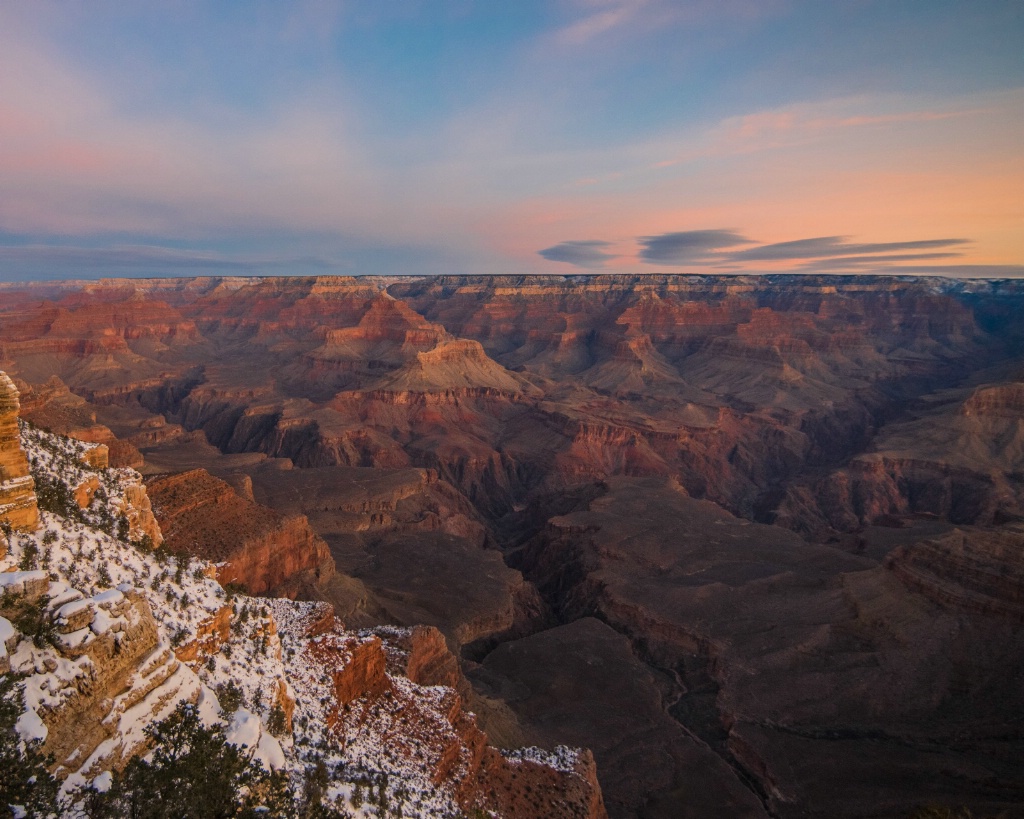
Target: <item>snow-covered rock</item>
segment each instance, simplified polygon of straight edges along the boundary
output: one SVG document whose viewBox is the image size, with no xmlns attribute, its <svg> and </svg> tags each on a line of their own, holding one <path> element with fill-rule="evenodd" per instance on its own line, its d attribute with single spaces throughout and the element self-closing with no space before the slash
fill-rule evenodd
<svg viewBox="0 0 1024 819">
<path fill-rule="evenodd" d="M 39 484 L 51 486 L 60 481 L 69 491 L 89 480 L 88 506 L 67 510 L 67 516 L 42 511 L 36 531 L 12 533 L 6 553 L 0 553 L 0 593 L 6 601 L 38 602 L 31 634 L 20 634 L 10 618 L 0 615 L 0 670 L 23 674 L 24 710 L 16 723 L 20 739 L 44 743 L 43 750 L 54 755 L 65 795 L 89 785 L 105 791 L 114 782 L 110 773 L 146 747 L 148 727 L 170 715 L 180 703 L 194 703 L 204 723 L 224 723 L 226 737 L 269 770 L 286 772 L 299 793 L 307 769 L 324 765 L 330 777 L 329 794 L 346 815 L 372 815 L 357 804 L 373 784 L 377 798 L 401 809 L 403 817 L 461 816 L 471 808 L 506 816 L 513 781 L 550 789 L 575 776 L 576 789 L 587 793 L 586 767 L 572 749 L 528 750 L 505 757 L 490 747 L 452 687 L 416 685 L 388 658 L 399 655 L 407 630 L 382 628 L 372 633 L 347 632 L 327 604 L 229 596 L 216 581 L 214 567 L 203 561 L 147 548 L 124 513 L 125 500 L 143 485 L 133 470 L 98 468 L 86 445 L 23 425 L 21 442 Z M 546 771 L 541 779 L 531 779 L 531 765 Z"/>
</svg>

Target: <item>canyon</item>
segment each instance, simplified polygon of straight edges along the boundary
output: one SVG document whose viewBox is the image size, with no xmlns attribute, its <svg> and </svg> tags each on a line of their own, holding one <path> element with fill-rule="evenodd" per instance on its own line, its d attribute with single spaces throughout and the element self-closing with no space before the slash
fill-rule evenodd
<svg viewBox="0 0 1024 819">
<path fill-rule="evenodd" d="M 138 468 L 167 547 L 214 563 L 219 578 L 251 592 L 326 604 L 351 629 L 412 628 L 405 647 L 367 647 L 359 691 L 398 666 L 417 685 L 447 684 L 479 725 L 460 734 L 492 781 L 510 781 L 506 763 L 484 748 L 473 730 L 500 747 L 572 745 L 587 749 L 573 781 L 580 810 L 595 812 L 592 764 L 610 817 L 875 817 L 908 815 L 923 805 L 969 806 L 978 816 L 1024 814 L 1024 282 L 861 276 L 605 276 L 206 278 L 0 285 L 0 364 L 20 393 L 22 415 L 38 426 L 106 448 L 111 466 Z M 4 461 L 3 481 L 17 483 L 28 471 Z M 526 797 L 510 784 L 498 801 L 519 806 Z"/>
<path fill-rule="evenodd" d="M 498 815 L 525 819 L 543 813 L 583 819 L 607 819 L 591 753 L 565 746 L 498 749 L 464 705 L 466 684 L 442 634 L 431 627 L 349 630 L 328 603 L 246 595 L 223 576 L 257 586 L 269 579 L 258 559 L 290 548 L 277 534 L 283 521 L 265 509 L 227 499 L 220 482 L 199 470 L 164 480 L 159 507 L 171 506 L 184 518 L 172 518 L 165 541 L 158 525 L 134 526 L 128 505 L 152 512 L 147 491 L 134 470 L 107 466 L 107 447 L 60 436 L 19 421 L 17 387 L 0 372 L 0 400 L 13 417 L 17 436 L 0 441 L 2 462 L 27 466 L 33 479 L 19 502 L 0 508 L 0 732 L 5 764 L 0 803 L 11 816 L 121 816 L 134 810 L 118 802 L 97 814 L 104 793 L 117 790 L 142 756 L 158 756 L 159 733 L 181 717 L 218 730 L 246 767 L 244 784 L 224 784 L 225 813 L 247 802 L 253 815 L 414 817 Z M 212 515 L 210 507 L 226 500 L 231 525 L 253 519 L 232 538 L 217 529 L 194 528 L 198 545 L 225 561 L 215 563 L 175 546 L 184 525 Z M 179 799 L 182 782 L 163 779 L 144 786 L 164 814 L 211 815 L 210 806 Z M 218 755 L 193 734 L 174 743 L 174 754 L 197 755 L 203 777 L 220 775 Z M 323 543 L 302 541 L 299 552 L 316 556 Z M 30 522 L 22 514 L 30 499 L 37 516 Z M 304 520 L 284 527 L 302 530 Z"/>
</svg>

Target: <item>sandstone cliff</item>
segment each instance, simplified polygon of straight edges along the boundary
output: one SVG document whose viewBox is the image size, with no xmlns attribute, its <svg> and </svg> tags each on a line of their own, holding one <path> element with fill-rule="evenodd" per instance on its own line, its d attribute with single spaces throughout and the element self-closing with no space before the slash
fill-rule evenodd
<svg viewBox="0 0 1024 819">
<path fill-rule="evenodd" d="M 34 482 L 29 472 L 28 463 L 20 443 L 18 420 L 19 414 L 19 392 L 7 374 L 0 371 L 0 521 L 16 529 L 31 530 L 38 528 L 39 522 L 38 508 L 34 490 Z"/>
<path fill-rule="evenodd" d="M 193 471 L 150 480 L 148 489 L 167 547 L 173 551 L 183 551 L 218 564 L 217 577 L 222 584 L 237 583 L 253 594 L 277 593 L 294 595 L 304 586 L 327 581 L 334 572 L 334 565 L 326 544 L 314 534 L 304 516 L 285 516 L 238 496 L 230 486 L 203 470 Z"/>
</svg>

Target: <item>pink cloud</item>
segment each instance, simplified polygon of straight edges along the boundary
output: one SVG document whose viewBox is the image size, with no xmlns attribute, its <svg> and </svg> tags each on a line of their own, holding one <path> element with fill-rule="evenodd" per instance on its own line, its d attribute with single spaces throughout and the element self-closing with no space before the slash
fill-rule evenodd
<svg viewBox="0 0 1024 819">
<path fill-rule="evenodd" d="M 555 36 L 557 42 L 568 45 L 581 45 L 611 30 L 619 27 L 631 20 L 647 4 L 646 0 L 620 0 L 610 3 L 601 3 L 606 7 L 589 13 L 558 31 Z M 598 5 L 592 2 L 586 4 L 589 8 Z"/>
</svg>

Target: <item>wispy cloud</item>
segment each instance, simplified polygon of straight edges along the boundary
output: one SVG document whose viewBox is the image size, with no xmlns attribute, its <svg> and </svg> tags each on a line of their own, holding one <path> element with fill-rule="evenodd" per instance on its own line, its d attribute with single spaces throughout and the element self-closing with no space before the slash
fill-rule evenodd
<svg viewBox="0 0 1024 819">
<path fill-rule="evenodd" d="M 839 137 L 844 132 L 873 128 L 885 130 L 981 116 L 993 113 L 996 109 L 970 105 L 948 108 L 902 110 L 888 113 L 879 113 L 876 106 L 894 101 L 864 97 L 850 97 L 811 103 L 802 103 L 725 118 L 705 133 L 705 137 L 675 156 L 653 163 L 653 168 L 668 168 L 691 161 L 712 157 L 723 157 L 798 147 Z"/>
<path fill-rule="evenodd" d="M 638 237 L 639 250 L 635 260 L 648 264 L 682 267 L 700 266 L 734 270 L 755 269 L 758 263 L 768 262 L 780 269 L 815 271 L 857 270 L 917 262 L 929 262 L 960 258 L 971 241 L 963 238 L 948 238 L 883 242 L 856 242 L 845 236 L 824 236 L 761 245 L 736 230 L 719 228 L 668 232 L 656 235 Z M 611 260 L 624 258 L 621 253 L 608 253 L 607 249 L 614 246 L 612 242 L 601 240 L 561 242 L 538 252 L 544 258 L 588 268 L 602 268 Z M 755 246 L 736 249 L 744 244 Z"/>
<path fill-rule="evenodd" d="M 7 279 L 45 279 L 72 276 L 86 278 L 129 274 L 142 276 L 151 275 L 246 274 L 275 274 L 279 275 L 340 272 L 345 266 L 337 261 L 319 256 L 289 256 L 244 254 L 232 255 L 217 252 L 180 249 L 145 245 L 121 245 L 99 248 L 93 247 L 32 244 L 13 246 L 0 246 L 0 264 Z"/>
<path fill-rule="evenodd" d="M 610 242 L 595 240 L 583 240 L 581 241 L 566 241 L 545 249 L 538 251 L 542 257 L 551 261 L 562 262 L 585 268 L 602 268 L 610 260 L 616 258 L 616 254 L 606 253 L 605 249 L 611 246 Z"/>
<path fill-rule="evenodd" d="M 560 45 L 579 46 L 616 31 L 625 30 L 645 31 L 679 25 L 691 28 L 719 23 L 723 20 L 733 22 L 754 20 L 777 14 L 788 6 L 788 0 L 687 0 L 683 2 L 676 0 L 574 0 L 568 4 L 578 14 L 570 22 L 557 29 L 553 40 Z"/>
<path fill-rule="evenodd" d="M 556 32 L 555 41 L 567 45 L 582 45 L 601 35 L 625 24 L 631 20 L 648 4 L 647 0 L 612 0 L 604 2 L 591 1 L 584 4 L 586 11 L 584 15 Z"/>
<path fill-rule="evenodd" d="M 880 243 L 854 243 L 848 241 L 849 237 L 837 236 L 827 236 L 763 245 L 731 253 L 731 259 L 735 261 L 758 261 L 808 259 L 859 255 L 863 258 L 869 258 L 864 254 L 889 254 L 905 251 L 923 251 L 932 249 L 957 247 L 969 244 L 969 240 L 960 238 L 919 240 L 911 241 Z M 891 256 L 883 260 L 893 260 Z M 959 254 L 943 254 L 947 256 Z"/>
<path fill-rule="evenodd" d="M 675 232 L 643 237 L 638 240 L 642 246 L 639 258 L 648 263 L 662 265 L 689 265 L 724 259 L 723 249 L 750 243 L 751 240 L 732 230 L 720 229 Z"/>
</svg>

